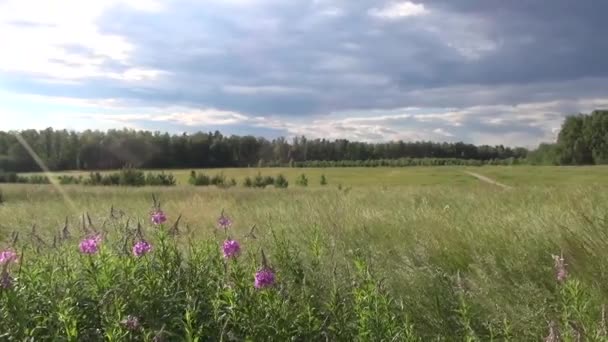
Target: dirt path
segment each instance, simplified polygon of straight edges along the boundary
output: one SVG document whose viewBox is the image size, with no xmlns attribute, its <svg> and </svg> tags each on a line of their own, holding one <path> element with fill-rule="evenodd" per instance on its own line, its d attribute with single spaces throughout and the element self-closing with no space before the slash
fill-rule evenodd
<svg viewBox="0 0 608 342">
<path fill-rule="evenodd" d="M 465 173 L 478 179 L 484 182 L 498 186 L 504 189 L 512 189 L 512 187 L 505 184 L 500 183 L 488 177 L 484 176 L 480 174 L 469 171 L 465 171 Z"/>
</svg>

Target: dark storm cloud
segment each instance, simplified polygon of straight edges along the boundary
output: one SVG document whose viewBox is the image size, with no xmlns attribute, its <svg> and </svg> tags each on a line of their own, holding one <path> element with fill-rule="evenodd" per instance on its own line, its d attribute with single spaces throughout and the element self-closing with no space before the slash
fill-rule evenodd
<svg viewBox="0 0 608 342">
<path fill-rule="evenodd" d="M 608 32 L 604 15 L 608 9 L 608 3 L 603 1 L 570 1 L 566 0 L 546 1 L 492 1 L 477 2 L 457 0 L 453 1 L 436 1 L 430 0 L 427 4 L 457 15 L 481 18 L 485 23 L 485 33 L 500 44 L 498 49 L 476 64 L 464 69 L 468 76 L 462 76 L 461 80 L 473 82 L 478 81 L 491 84 L 567 80 L 592 76 L 601 77 L 608 75 L 608 65 L 605 61 L 608 56 L 608 43 L 604 37 Z"/>
<path fill-rule="evenodd" d="M 384 5 L 376 1 L 350 2 L 335 1 L 303 2 L 261 2 L 247 6 L 212 1 L 201 5 L 191 2 L 182 5 L 176 3 L 160 13 L 143 13 L 120 8 L 108 13 L 100 22 L 103 32 L 126 36 L 136 46 L 135 63 L 168 71 L 171 88 L 178 89 L 175 100 L 202 104 L 257 114 L 312 114 L 356 108 L 385 108 L 428 104 L 423 98 L 413 99 L 407 92 L 418 92 L 422 97 L 439 89 L 477 85 L 510 87 L 511 91 L 499 90 L 490 102 L 512 105 L 538 96 L 556 100 L 580 89 L 569 89 L 548 94 L 541 88 L 550 82 L 571 81 L 587 77 L 605 77 L 608 72 L 607 26 L 600 23 L 608 3 L 559 1 L 550 2 L 528 1 L 517 2 L 425 1 L 428 14 L 385 21 L 369 15 L 369 9 Z M 294 87 L 306 89 L 306 93 L 269 94 L 263 91 L 246 94 L 221 91 L 224 85 L 259 87 Z M 477 99 L 470 99 L 464 104 L 459 94 L 451 97 L 447 94 L 441 105 L 466 106 L 476 104 Z M 526 85 L 526 94 L 519 94 L 518 86 Z M 532 89 L 535 83 L 539 83 L 539 89 Z"/>
</svg>

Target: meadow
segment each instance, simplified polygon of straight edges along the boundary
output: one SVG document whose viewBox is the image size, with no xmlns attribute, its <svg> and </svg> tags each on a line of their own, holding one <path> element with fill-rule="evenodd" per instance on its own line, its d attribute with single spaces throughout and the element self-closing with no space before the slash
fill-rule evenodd
<svg viewBox="0 0 608 342">
<path fill-rule="evenodd" d="M 248 189 L 240 186 L 224 189 L 186 185 L 190 170 L 171 171 L 179 181 L 175 187 L 102 187 L 2 184 L 4 204 L 0 205 L 0 249 L 16 252 L 17 260 L 5 261 L 0 296 L 0 340 L 218 341 L 509 341 L 608 340 L 604 307 L 608 302 L 608 269 L 605 265 L 608 242 L 608 179 L 605 167 L 486 167 L 280 169 L 238 169 L 206 170 L 210 174 L 221 172 L 240 181 L 244 176 L 285 174 L 290 183 L 289 189 Z M 150 221 L 155 197 L 168 220 L 160 225 Z M 470 170 L 513 187 L 507 190 L 465 174 Z M 267 286 L 253 280 L 259 271 L 271 271 L 275 277 Z M 136 242 L 148 241 L 153 248 L 144 255 L 133 255 Z M 238 241 L 240 254 L 226 255 L 225 240 Z M 293 183 L 301 172 L 309 177 L 309 187 L 297 187 Z M 86 254 L 78 247 L 85 240 L 95 244 L 94 253 Z M 220 216 L 231 219 L 231 227 L 219 227 Z M 320 174 L 326 175 L 329 185 L 319 185 Z"/>
<path fill-rule="evenodd" d="M 325 175 L 330 185 L 381 187 L 385 186 L 411 186 L 444 185 L 454 186 L 463 185 L 469 186 L 478 184 L 478 181 L 464 172 L 468 171 L 480 173 L 507 185 L 522 186 L 551 185 L 550 186 L 603 184 L 607 180 L 608 166 L 535 166 L 519 165 L 517 166 L 488 166 L 472 167 L 452 166 L 430 167 L 361 167 L 329 168 L 230 168 L 208 169 L 195 169 L 196 172 L 210 175 L 223 174 L 227 179 L 234 178 L 240 185 L 245 177 L 254 177 L 259 173 L 263 175 L 276 176 L 282 173 L 293 186 L 298 176 L 304 174 L 310 179 L 309 186 L 318 187 L 321 175 Z M 174 175 L 179 185 L 188 184 L 191 169 L 165 170 Z M 54 178 L 63 175 L 81 176 L 86 177 L 90 172 L 83 171 L 53 172 Z M 25 173 L 22 175 L 42 175 L 42 173 Z M 158 172 L 164 170 L 152 170 Z"/>
</svg>

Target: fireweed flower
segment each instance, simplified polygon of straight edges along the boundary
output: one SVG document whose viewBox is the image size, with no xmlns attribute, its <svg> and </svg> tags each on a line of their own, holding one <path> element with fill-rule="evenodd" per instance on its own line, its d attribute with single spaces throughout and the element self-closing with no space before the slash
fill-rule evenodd
<svg viewBox="0 0 608 342">
<path fill-rule="evenodd" d="M 1 252 L 0 253 L 0 265 L 9 264 L 7 263 L 13 262 L 17 262 L 18 258 L 18 256 L 14 251 L 10 250 L 5 250 Z"/>
<path fill-rule="evenodd" d="M 151 213 L 151 221 L 153 224 L 157 225 L 164 224 L 162 223 L 166 222 L 167 218 L 165 214 L 160 208 L 156 209 Z"/>
<path fill-rule="evenodd" d="M 80 252 L 84 254 L 94 254 L 99 250 L 99 246 L 101 242 L 101 235 L 95 235 L 95 236 L 83 239 L 80 243 L 79 246 Z"/>
<path fill-rule="evenodd" d="M 218 219 L 218 224 L 219 228 L 226 230 L 231 227 L 232 223 L 232 220 L 228 217 L 226 216 L 222 213 L 220 217 Z"/>
<path fill-rule="evenodd" d="M 568 276 L 568 273 L 566 268 L 567 264 L 565 263 L 565 259 L 561 256 L 553 255 L 554 263 L 554 267 L 556 275 L 556 280 L 561 283 L 565 281 Z"/>
<path fill-rule="evenodd" d="M 144 240 L 142 240 L 138 242 L 133 246 L 133 255 L 137 257 L 140 257 L 148 253 L 152 248 L 151 244 Z"/>
<path fill-rule="evenodd" d="M 270 268 L 264 267 L 262 268 L 256 272 L 255 276 L 255 280 L 254 284 L 255 288 L 260 289 L 270 287 L 274 285 L 275 281 L 275 276 L 274 272 Z"/>
<path fill-rule="evenodd" d="M 130 315 L 127 316 L 127 317 L 120 322 L 126 328 L 131 331 L 135 331 L 139 330 L 140 326 L 140 324 L 139 320 L 136 316 Z"/>
<path fill-rule="evenodd" d="M 223 253 L 225 258 L 233 258 L 237 257 L 240 253 L 241 248 L 239 243 L 238 242 L 234 240 L 229 239 L 224 241 L 223 246 Z"/>
</svg>

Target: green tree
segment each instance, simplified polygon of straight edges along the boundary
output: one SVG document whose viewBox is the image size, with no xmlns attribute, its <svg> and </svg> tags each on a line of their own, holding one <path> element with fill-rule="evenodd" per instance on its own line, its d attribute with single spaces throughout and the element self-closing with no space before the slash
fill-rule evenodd
<svg viewBox="0 0 608 342">
<path fill-rule="evenodd" d="M 592 159 L 595 164 L 608 164 L 608 110 L 596 110 L 584 118 L 583 131 L 583 135 L 587 145 L 591 151 Z"/>
<path fill-rule="evenodd" d="M 561 153 L 560 160 L 560 164 L 569 164 L 573 165 L 590 164 L 594 163 L 591 151 L 584 136 L 583 130 L 585 118 L 583 114 L 575 116 L 570 116 L 565 119 L 559 134 L 558 137 L 558 143 Z"/>
</svg>

